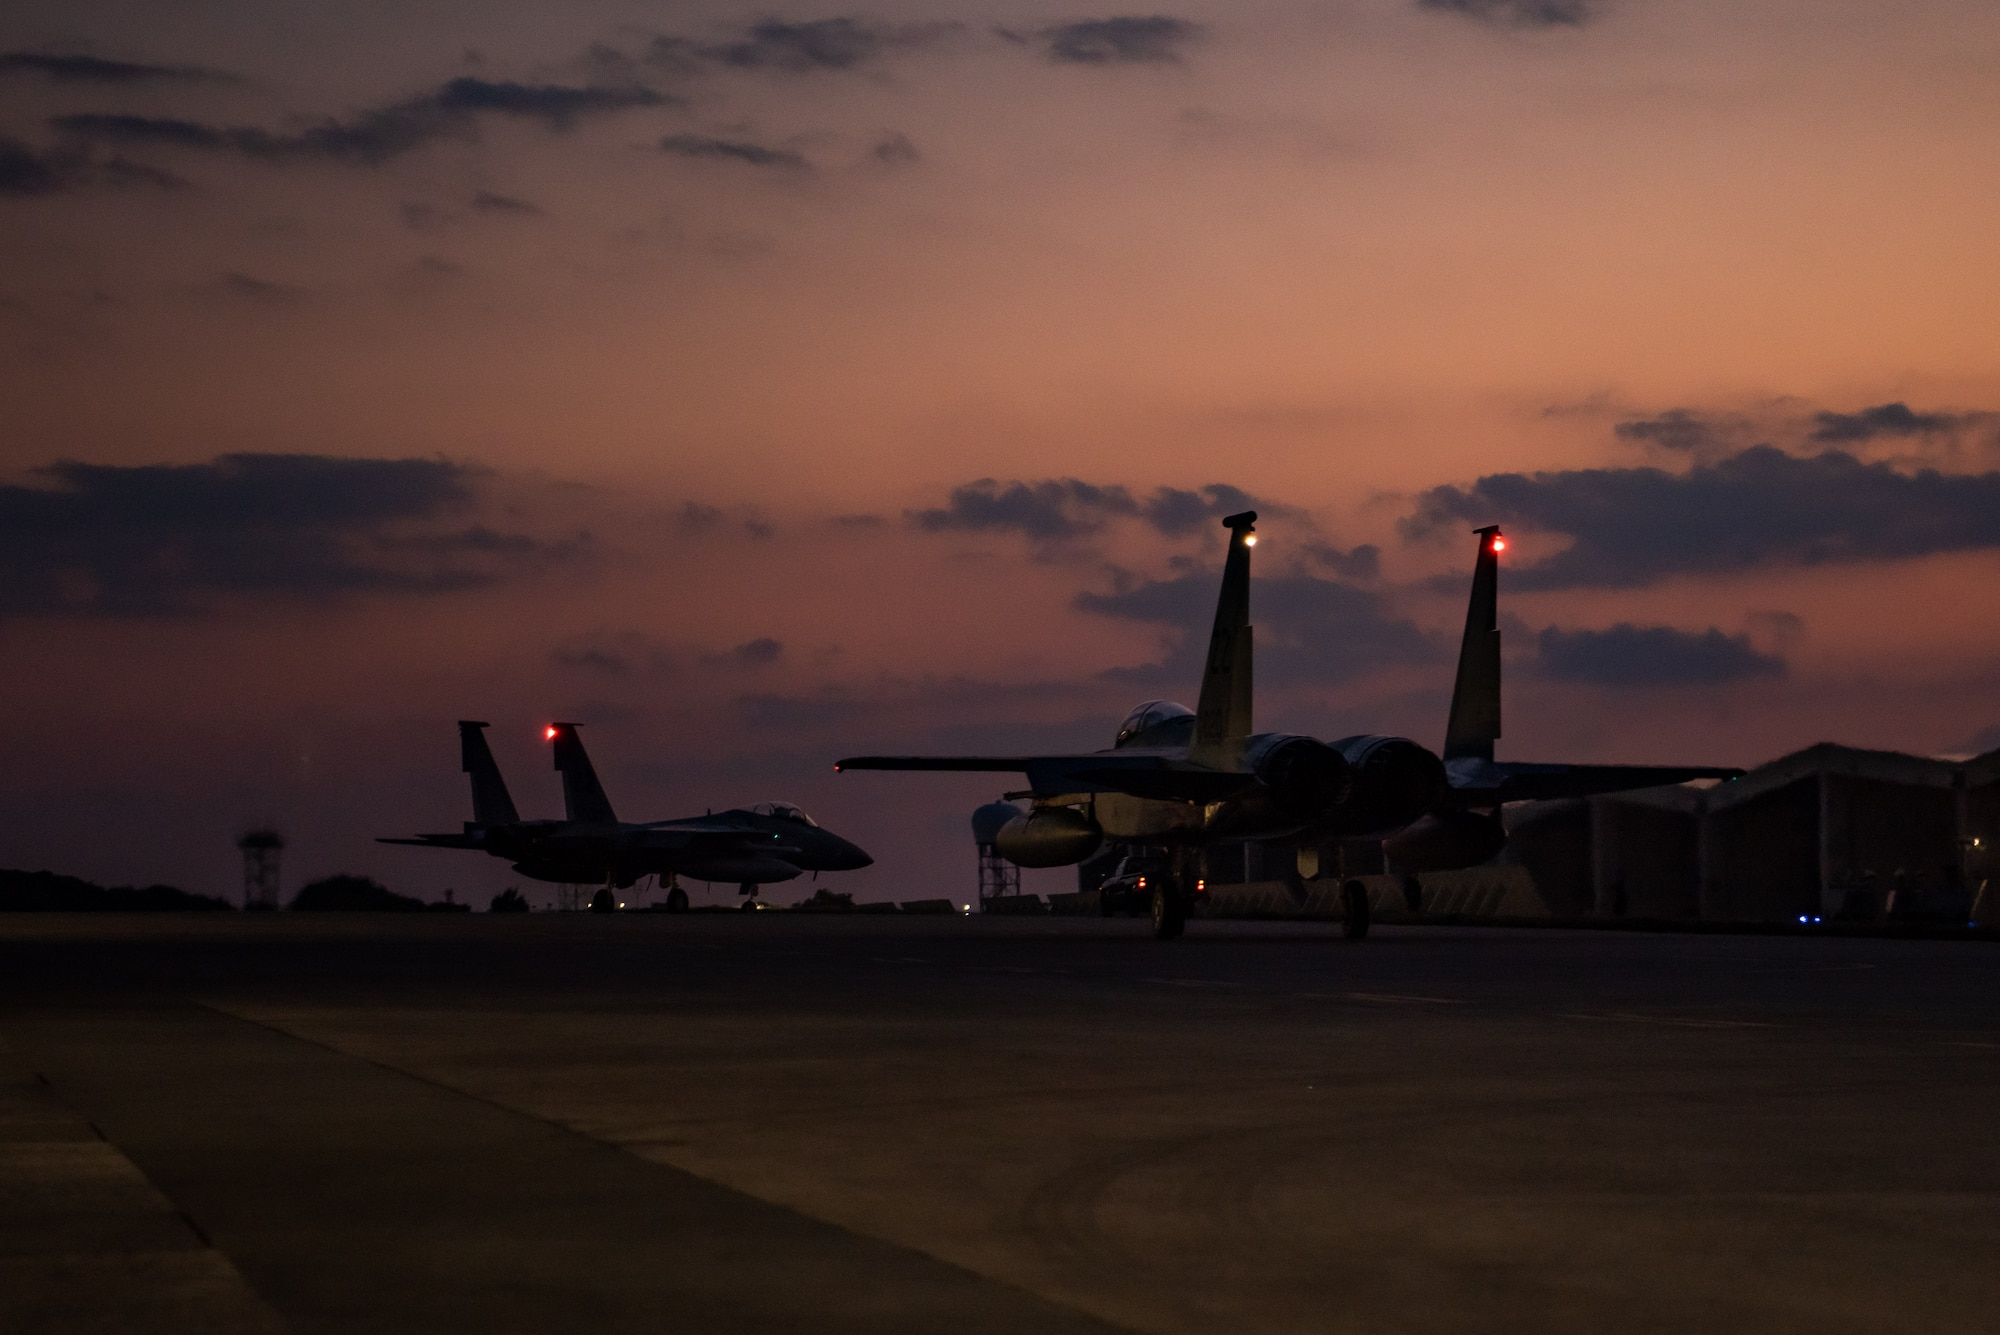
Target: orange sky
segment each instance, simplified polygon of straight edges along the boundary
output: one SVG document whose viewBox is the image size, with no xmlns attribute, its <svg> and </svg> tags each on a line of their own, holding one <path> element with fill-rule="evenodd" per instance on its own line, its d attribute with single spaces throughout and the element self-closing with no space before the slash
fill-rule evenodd
<svg viewBox="0 0 2000 1335">
<path fill-rule="evenodd" d="M 1685 478 L 1757 444 L 1975 479 L 1998 467 L 1996 329 L 2000 16 L 1989 4 L 1370 2 L 1091 11 L 923 5 L 845 12 L 632 4 L 407 6 L 14 4 L 0 20 L 0 374 L 6 483 L 57 490 L 44 465 L 198 465 L 234 453 L 448 461 L 466 478 L 450 531 L 477 523 L 528 545 L 481 555 L 479 588 L 379 589 L 187 576 L 179 606 L 109 611 L 75 592 L 104 576 L 57 572 L 55 602 L 0 604 L 0 678 L 19 707 L 0 735 L 20 762 L 0 785 L 0 863 L 222 888 L 241 821 L 268 816 L 295 830 L 296 875 L 362 869 L 425 895 L 505 875 L 367 842 L 462 819 L 450 720 L 486 716 L 525 807 L 555 792 L 530 730 L 553 713 L 580 717 L 621 806 L 642 817 L 793 796 L 877 853 L 862 892 L 910 897 L 966 877 L 958 823 L 991 781 L 934 786 L 825 772 L 843 748 L 1105 741 L 1135 686 L 1094 674 L 1161 662 L 1180 632 L 1074 604 L 1206 567 L 1219 529 L 1161 532 L 1138 514 L 1067 510 L 1068 536 L 915 522 L 972 482 L 1079 478 L 1135 496 L 1226 483 L 1266 510 L 1259 574 L 1343 583 L 1433 646 L 1362 673 L 1339 665 L 1339 630 L 1271 624 L 1274 636 L 1326 634 L 1268 684 L 1266 721 L 1327 734 L 1383 728 L 1437 741 L 1470 523 L 1411 530 L 1420 495 L 1492 474 L 1655 468 Z M 2000 720 L 1996 548 L 1973 513 L 1957 535 L 1826 560 L 1761 548 L 1725 570 L 1672 556 L 1640 582 L 1509 589 L 1509 753 L 1524 759 L 1751 762 L 1824 738 L 1923 751 L 1958 750 Z M 1622 624 L 1731 636 L 1740 671 L 1675 683 L 1551 678 L 1538 636 Z M 1701 444 L 1667 448 L 1615 430 L 1679 408 L 1708 426 Z M 313 127 L 375 132 L 387 117 L 413 137 L 373 157 L 325 150 Z M 526 111 L 451 103 L 452 79 L 541 99 Z M 1373 576 L 1312 563 L 1311 546 L 1381 548 Z M 1813 521 L 1868 530 L 1877 477 Z M 1842 435 L 1819 418 L 1896 404 L 1913 414 Z M 1522 522 L 1522 566 L 1571 540 Z M 26 539 L 5 556 L 23 587 L 47 573 Z M 1923 504 L 1882 495 L 1883 523 L 1922 526 Z M 730 656 L 763 636 L 783 646 L 770 662 Z"/>
</svg>

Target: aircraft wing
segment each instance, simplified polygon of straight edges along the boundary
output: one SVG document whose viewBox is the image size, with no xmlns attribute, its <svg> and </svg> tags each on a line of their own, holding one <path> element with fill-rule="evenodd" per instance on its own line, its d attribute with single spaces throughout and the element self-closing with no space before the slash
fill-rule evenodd
<svg viewBox="0 0 2000 1335">
<path fill-rule="evenodd" d="M 1023 773 L 1036 796 L 1094 792 L 1117 792 L 1145 798 L 1210 802 L 1232 796 L 1255 782 L 1252 775 L 1194 765 L 1175 756 L 1139 751 L 1113 751 L 1065 755 L 932 757 L 924 756 L 863 756 L 840 759 L 834 767 L 840 769 Z"/>
<path fill-rule="evenodd" d="M 1449 801 L 1456 806 L 1492 806 L 1507 802 L 1582 797 L 1689 782 L 1698 779 L 1730 780 L 1741 777 L 1746 771 L 1732 767 L 1599 765 L 1474 760 L 1446 762 L 1450 780 Z"/>
</svg>

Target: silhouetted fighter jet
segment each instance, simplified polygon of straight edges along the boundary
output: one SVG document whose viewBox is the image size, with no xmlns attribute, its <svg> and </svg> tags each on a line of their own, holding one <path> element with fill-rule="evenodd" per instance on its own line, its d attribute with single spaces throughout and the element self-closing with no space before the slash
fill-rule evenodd
<svg viewBox="0 0 2000 1335">
<path fill-rule="evenodd" d="M 564 884 L 596 884 L 622 890 L 647 875 L 657 875 L 668 889 L 667 908 L 686 909 L 689 901 L 677 878 L 737 883 L 743 896 L 753 895 L 760 884 L 787 881 L 806 871 L 855 870 L 873 862 L 861 848 L 821 827 L 798 806 L 776 801 L 687 819 L 639 823 L 618 820 L 572 723 L 549 724 L 544 737 L 553 744 L 554 767 L 563 774 L 565 820 L 521 820 L 484 736 L 485 722 L 459 721 L 463 770 L 470 776 L 474 815 L 460 833 L 379 839 L 385 843 L 480 851 L 512 861 L 516 872 L 533 879 Z"/>
<path fill-rule="evenodd" d="M 1342 848 L 1349 842 L 1383 840 L 1386 854 L 1404 871 L 1477 866 L 1505 845 L 1497 808 L 1508 801 L 1599 793 L 1743 773 L 1734 768 L 1601 766 L 1496 762 L 1492 742 L 1500 736 L 1500 660 L 1497 621 L 1497 555 L 1505 543 L 1496 526 L 1479 530 L 1480 546 L 1443 758 L 1408 738 L 1364 734 L 1327 742 L 1309 736 L 1254 732 L 1252 630 L 1249 623 L 1250 553 L 1256 542 L 1253 511 L 1221 520 L 1231 534 L 1197 707 L 1152 700 L 1130 711 L 1109 750 L 1067 755 L 938 757 L 862 756 L 839 760 L 836 769 L 1021 772 L 1027 776 L 1031 808 L 998 831 L 997 852 L 1022 866 L 1047 867 L 1080 863 L 1104 843 L 1170 850 L 1170 870 L 1153 880 L 1153 932 L 1162 939 L 1179 935 L 1198 887 L 1201 848 L 1248 841 L 1292 847 L 1299 879 L 1341 875 L 1346 935 L 1361 938 L 1369 925 L 1365 886 L 1344 879 Z"/>
</svg>

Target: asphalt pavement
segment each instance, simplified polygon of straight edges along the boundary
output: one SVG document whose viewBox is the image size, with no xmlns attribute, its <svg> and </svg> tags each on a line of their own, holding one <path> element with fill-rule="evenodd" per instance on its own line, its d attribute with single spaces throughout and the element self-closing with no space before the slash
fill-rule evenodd
<svg viewBox="0 0 2000 1335">
<path fill-rule="evenodd" d="M 0 916 L 0 1330 L 1214 1332 L 1990 1331 L 2000 1305 L 2000 947 L 1994 943 L 1410 927 L 1341 942 L 1337 924 L 1196 922 L 1182 941 L 1156 944 L 1131 920 L 741 914 Z"/>
</svg>

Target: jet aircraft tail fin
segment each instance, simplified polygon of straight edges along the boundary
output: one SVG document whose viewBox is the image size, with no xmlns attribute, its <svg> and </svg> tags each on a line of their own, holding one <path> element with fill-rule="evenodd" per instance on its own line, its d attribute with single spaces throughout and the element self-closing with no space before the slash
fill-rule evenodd
<svg viewBox="0 0 2000 1335">
<path fill-rule="evenodd" d="M 1493 760 L 1494 741 L 1501 736 L 1501 642 L 1497 619 L 1497 582 L 1498 554 L 1505 545 L 1498 525 L 1475 530 L 1480 541 L 1443 751 L 1444 760 L 1467 758 Z"/>
<path fill-rule="evenodd" d="M 1223 764 L 1231 760 L 1229 743 L 1249 736 L 1253 730 L 1253 653 L 1249 609 L 1250 548 L 1255 545 L 1254 510 L 1223 518 L 1221 523 L 1231 531 L 1221 587 L 1198 700 L 1194 733 L 1189 758 L 1197 763 Z"/>
<path fill-rule="evenodd" d="M 519 821 L 517 810 L 484 735 L 487 722 L 460 720 L 458 724 L 461 742 L 462 769 L 470 778 L 474 823 L 481 826 L 514 824 Z"/>
<path fill-rule="evenodd" d="M 546 734 L 553 744 L 554 768 L 562 773 L 566 817 L 569 821 L 608 824 L 616 823 L 615 814 L 576 731 L 579 725 L 567 721 L 550 724 Z"/>
</svg>

